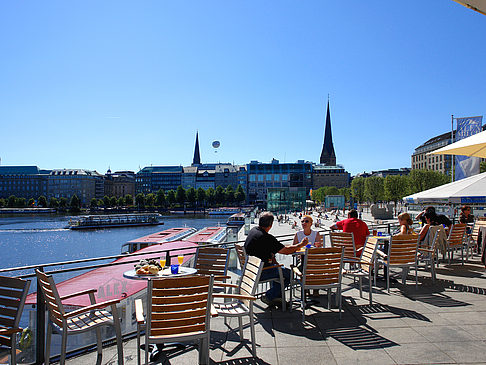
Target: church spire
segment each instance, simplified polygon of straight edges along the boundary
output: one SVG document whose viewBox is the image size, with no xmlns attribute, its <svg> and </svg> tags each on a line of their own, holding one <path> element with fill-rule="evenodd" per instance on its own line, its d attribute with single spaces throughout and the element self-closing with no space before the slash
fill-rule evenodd
<svg viewBox="0 0 486 365">
<path fill-rule="evenodd" d="M 332 137 L 331 127 L 330 108 L 329 97 L 328 99 L 327 112 L 325 128 L 325 131 L 323 147 L 320 158 L 320 163 L 330 166 L 336 166 L 336 157 L 333 144 Z"/>
<path fill-rule="evenodd" d="M 193 161 L 192 166 L 196 166 L 201 164 L 199 148 L 198 136 L 198 132 L 197 131 L 196 136 L 195 147 Z"/>
</svg>

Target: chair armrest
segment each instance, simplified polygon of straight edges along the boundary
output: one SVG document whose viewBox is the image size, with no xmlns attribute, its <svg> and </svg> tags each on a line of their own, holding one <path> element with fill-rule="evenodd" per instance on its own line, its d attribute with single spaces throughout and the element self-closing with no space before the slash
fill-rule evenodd
<svg viewBox="0 0 486 365">
<path fill-rule="evenodd" d="M 24 331 L 20 328 L 0 328 L 0 335 L 9 335 L 20 332 Z"/>
<path fill-rule="evenodd" d="M 283 265 L 279 264 L 274 265 L 265 267 L 262 268 L 262 272 L 263 270 L 267 270 L 269 269 L 283 267 Z"/>
<path fill-rule="evenodd" d="M 231 276 L 225 275 L 216 275 L 218 276 L 214 276 L 214 281 L 222 281 L 227 279 L 231 279 Z"/>
<path fill-rule="evenodd" d="M 65 314 L 65 317 L 68 318 L 76 316 L 93 310 L 100 309 L 113 305 L 117 304 L 121 301 L 117 299 L 112 299 L 114 300 L 111 300 L 95 304 L 88 306 L 69 312 Z"/>
<path fill-rule="evenodd" d="M 210 308 L 211 317 L 217 317 L 219 315 L 215 307 L 211 304 L 211 310 Z"/>
<path fill-rule="evenodd" d="M 364 246 L 357 249 L 356 250 L 357 253 L 362 251 L 364 247 Z"/>
<path fill-rule="evenodd" d="M 137 323 L 142 324 L 144 323 L 144 318 L 142 300 L 140 299 L 136 299 L 135 302 L 135 309 L 136 319 Z"/>
<path fill-rule="evenodd" d="M 434 250 L 422 248 L 418 248 L 419 251 L 428 252 L 433 253 L 434 251 Z"/>
<path fill-rule="evenodd" d="M 383 252 L 380 250 L 376 250 L 377 255 L 381 256 L 382 258 L 386 258 L 387 255 Z"/>
<path fill-rule="evenodd" d="M 237 294 L 213 294 L 212 297 L 215 298 L 229 298 L 233 299 L 250 300 L 256 300 L 257 298 L 253 296 Z"/>
<path fill-rule="evenodd" d="M 225 283 L 219 282 L 217 282 L 213 284 L 213 287 L 224 287 L 239 288 L 239 286 L 235 284 Z"/>
<path fill-rule="evenodd" d="M 371 263 L 366 261 L 359 260 L 347 259 L 343 259 L 343 262 L 346 263 L 356 263 L 372 266 L 374 266 L 374 264 L 372 261 Z"/>
<path fill-rule="evenodd" d="M 298 276 L 302 276 L 302 274 L 298 268 L 298 267 L 293 266 L 292 269 L 293 273 Z"/>
<path fill-rule="evenodd" d="M 63 300 L 78 296 L 92 293 L 96 293 L 97 291 L 97 289 L 88 289 L 82 291 L 70 294 L 65 295 L 60 297 L 61 300 Z"/>
</svg>

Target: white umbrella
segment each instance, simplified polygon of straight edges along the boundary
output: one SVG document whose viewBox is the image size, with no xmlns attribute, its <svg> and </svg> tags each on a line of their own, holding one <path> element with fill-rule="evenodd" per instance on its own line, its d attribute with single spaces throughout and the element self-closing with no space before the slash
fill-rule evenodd
<svg viewBox="0 0 486 365">
<path fill-rule="evenodd" d="M 466 138 L 441 148 L 431 152 L 428 154 L 439 154 L 452 155 L 473 156 L 477 157 L 486 158 L 486 130 Z"/>
<path fill-rule="evenodd" d="M 476 11 L 482 14 L 486 15 L 486 2 L 483 0 L 453 0 L 460 4 L 464 5 L 466 7 Z"/>
</svg>

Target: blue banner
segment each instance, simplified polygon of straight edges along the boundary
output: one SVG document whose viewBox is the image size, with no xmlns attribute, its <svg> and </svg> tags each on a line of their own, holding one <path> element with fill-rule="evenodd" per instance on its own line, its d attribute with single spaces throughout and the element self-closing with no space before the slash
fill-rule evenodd
<svg viewBox="0 0 486 365">
<path fill-rule="evenodd" d="M 478 174 L 480 171 L 480 159 L 476 157 L 459 156 L 455 156 L 455 181 L 460 180 L 464 178 Z M 457 127 L 455 141 L 458 141 L 471 136 L 482 131 L 482 116 L 476 116 L 478 117 L 459 118 L 455 118 L 457 122 Z"/>
</svg>

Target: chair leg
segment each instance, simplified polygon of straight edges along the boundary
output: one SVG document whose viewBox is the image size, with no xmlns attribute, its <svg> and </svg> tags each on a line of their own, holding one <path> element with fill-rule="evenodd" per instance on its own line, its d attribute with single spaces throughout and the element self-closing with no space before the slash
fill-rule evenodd
<svg viewBox="0 0 486 365">
<path fill-rule="evenodd" d="M 371 272 L 369 272 L 369 279 L 368 277 L 369 283 L 369 304 L 372 305 L 372 293 L 373 289 L 372 284 L 372 279 Z"/>
<path fill-rule="evenodd" d="M 143 364 L 148 365 L 149 363 L 149 349 L 148 332 L 146 328 L 145 343 L 145 349 L 144 347 L 145 355 L 145 363 Z"/>
<path fill-rule="evenodd" d="M 305 322 L 305 300 L 306 302 L 304 286 L 302 284 L 301 286 L 301 302 L 302 318 L 302 322 Z"/>
<path fill-rule="evenodd" d="M 123 343 L 120 322 L 116 305 L 112 305 L 112 313 L 116 335 L 117 345 L 118 364 L 123 365 L 124 363 L 123 350 Z"/>
<path fill-rule="evenodd" d="M 328 310 L 330 310 L 331 296 L 331 290 L 329 289 L 327 289 L 328 301 Z"/>
<path fill-rule="evenodd" d="M 388 266 L 386 266 L 387 272 L 387 292 L 390 293 L 390 291 L 389 278 L 391 273 L 390 271 L 390 267 Z"/>
<path fill-rule="evenodd" d="M 342 319 L 342 302 L 341 287 L 338 287 L 336 294 L 337 298 L 339 301 L 339 319 Z"/>
<path fill-rule="evenodd" d="M 292 311 L 293 303 L 293 292 L 295 283 L 294 280 L 294 274 L 292 269 L 291 273 L 290 288 L 290 300 L 289 298 L 290 306 L 289 311 Z"/>
<path fill-rule="evenodd" d="M 141 327 L 139 323 L 137 323 L 137 365 L 141 365 L 140 350 L 140 335 Z"/>
<path fill-rule="evenodd" d="M 357 279 L 359 279 L 359 284 L 360 298 L 364 297 L 363 296 L 362 293 L 362 278 L 361 276 Z"/>
<path fill-rule="evenodd" d="M 11 350 L 10 357 L 10 364 L 17 364 L 16 359 L 16 334 L 12 334 L 11 336 L 10 343 Z"/>
<path fill-rule="evenodd" d="M 67 331 L 63 330 L 62 333 L 61 353 L 60 360 L 60 365 L 64 365 L 65 364 L 67 343 Z"/>
<path fill-rule="evenodd" d="M 242 317 L 240 315 L 238 318 L 239 327 L 240 337 L 240 338 L 242 342 L 244 338 L 243 333 Z"/>
<path fill-rule="evenodd" d="M 253 357 L 257 358 L 256 349 L 256 340 L 255 335 L 254 320 L 252 304 L 250 304 L 250 327 L 251 336 L 252 346 L 252 351 Z"/>
<path fill-rule="evenodd" d="M 47 329 L 45 347 L 45 363 L 48 364 L 50 363 L 50 351 L 52 332 L 52 325 L 50 321 L 48 321 L 49 323 Z"/>
<path fill-rule="evenodd" d="M 95 331 L 96 332 L 97 346 L 97 353 L 100 358 L 101 358 L 102 354 L 102 343 L 101 332 L 99 327 L 97 327 Z"/>
<path fill-rule="evenodd" d="M 282 270 L 279 267 L 280 276 L 281 294 L 282 307 L 282 311 L 286 311 L 286 307 L 285 292 L 285 288 L 283 276 Z"/>
</svg>

